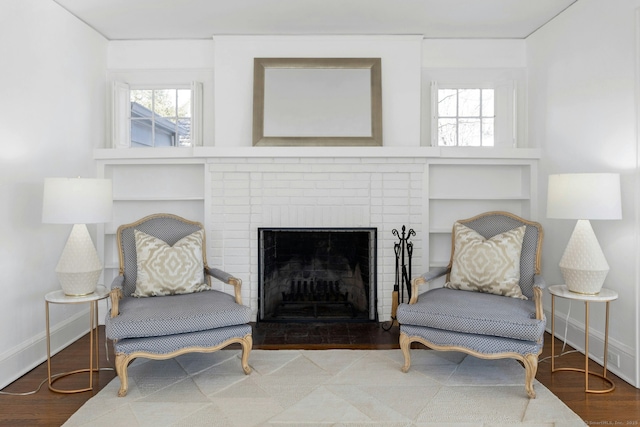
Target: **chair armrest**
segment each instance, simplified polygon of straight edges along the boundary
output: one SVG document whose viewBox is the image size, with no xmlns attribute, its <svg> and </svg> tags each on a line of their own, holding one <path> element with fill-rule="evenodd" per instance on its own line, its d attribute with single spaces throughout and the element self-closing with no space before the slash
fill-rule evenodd
<svg viewBox="0 0 640 427">
<path fill-rule="evenodd" d="M 534 275 L 534 281 L 533 286 L 541 288 L 543 291 L 546 287 L 546 282 L 543 276 L 538 274 Z"/>
<path fill-rule="evenodd" d="M 425 273 L 422 275 L 415 278 L 411 281 L 412 291 L 411 298 L 408 304 L 415 304 L 418 300 L 418 287 L 435 279 L 443 276 L 449 273 L 450 269 L 447 267 L 438 267 Z"/>
<path fill-rule="evenodd" d="M 118 275 L 113 279 L 111 286 L 110 296 L 111 302 L 111 318 L 116 317 L 119 313 L 119 301 L 123 296 L 123 290 L 124 276 Z"/>
<path fill-rule="evenodd" d="M 536 308 L 536 319 L 540 320 L 544 319 L 543 304 L 543 291 L 546 287 L 546 283 L 544 279 L 540 274 L 534 275 L 534 280 L 533 289 L 534 295 L 533 295 Z"/>
<path fill-rule="evenodd" d="M 205 274 L 210 276 L 227 284 L 234 286 L 235 298 L 238 304 L 242 305 L 241 288 L 242 284 L 242 280 L 233 276 L 232 275 L 217 268 L 205 267 Z"/>
</svg>

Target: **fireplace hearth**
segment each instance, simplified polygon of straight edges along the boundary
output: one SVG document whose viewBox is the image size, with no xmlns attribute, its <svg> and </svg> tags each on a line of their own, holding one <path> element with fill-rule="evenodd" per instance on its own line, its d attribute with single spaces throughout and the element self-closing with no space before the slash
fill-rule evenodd
<svg viewBox="0 0 640 427">
<path fill-rule="evenodd" d="M 259 259 L 259 306 L 258 321 L 297 322 L 303 321 L 324 322 L 346 321 L 359 322 L 376 320 L 376 244 L 377 232 L 375 228 L 258 228 Z"/>
</svg>

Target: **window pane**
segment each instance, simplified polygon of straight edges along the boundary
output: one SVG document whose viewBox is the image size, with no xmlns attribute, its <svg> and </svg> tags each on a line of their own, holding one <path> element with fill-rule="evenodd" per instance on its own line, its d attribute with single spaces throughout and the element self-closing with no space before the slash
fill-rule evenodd
<svg viewBox="0 0 640 427">
<path fill-rule="evenodd" d="M 151 110 L 152 106 L 152 102 L 153 92 L 152 90 L 130 90 L 130 99 L 132 104 L 135 103 L 146 108 L 146 109 Z"/>
<path fill-rule="evenodd" d="M 191 89 L 172 89 L 130 89 L 131 113 L 131 147 L 143 147 L 191 146 L 191 128 L 192 120 L 191 101 L 192 93 Z"/>
<path fill-rule="evenodd" d="M 132 118 L 131 123 L 131 147 L 153 147 L 152 134 L 152 123 L 151 119 L 143 118 L 136 119 Z"/>
<path fill-rule="evenodd" d="M 438 115 L 441 117 L 457 117 L 457 90 L 453 89 L 439 89 L 438 92 Z"/>
<path fill-rule="evenodd" d="M 482 117 L 494 117 L 494 89 L 482 89 Z"/>
<path fill-rule="evenodd" d="M 177 95 L 178 101 L 177 100 L 178 109 L 177 114 L 178 112 L 178 117 L 191 117 L 191 90 L 186 89 L 182 89 L 177 91 Z"/>
<path fill-rule="evenodd" d="M 435 142 L 439 146 L 494 146 L 496 142 L 495 132 L 496 114 L 496 89 L 464 88 L 450 89 L 440 89 L 436 92 L 438 101 L 436 118 L 438 131 Z"/>
<path fill-rule="evenodd" d="M 481 128 L 479 119 L 459 119 L 458 129 L 459 139 L 458 146 L 481 146 Z"/>
<path fill-rule="evenodd" d="M 175 145 L 176 137 L 175 124 L 170 121 L 163 118 L 158 118 L 155 123 L 156 124 L 155 129 L 154 136 L 155 134 L 154 143 L 154 147 L 167 147 Z"/>
<path fill-rule="evenodd" d="M 494 119 L 492 118 L 482 119 L 482 146 L 494 146 Z"/>
<path fill-rule="evenodd" d="M 480 89 L 461 89 L 458 94 L 459 104 L 459 116 L 464 117 L 480 117 Z"/>
<path fill-rule="evenodd" d="M 158 115 L 165 117 L 175 117 L 177 111 L 176 102 L 177 102 L 175 89 L 164 89 L 162 90 L 154 90 L 154 106 L 153 111 Z"/>
<path fill-rule="evenodd" d="M 191 118 L 182 118 L 178 120 L 178 126 L 177 130 L 178 136 L 178 146 L 191 146 Z"/>
<path fill-rule="evenodd" d="M 438 146 L 457 146 L 457 119 L 438 119 Z"/>
</svg>

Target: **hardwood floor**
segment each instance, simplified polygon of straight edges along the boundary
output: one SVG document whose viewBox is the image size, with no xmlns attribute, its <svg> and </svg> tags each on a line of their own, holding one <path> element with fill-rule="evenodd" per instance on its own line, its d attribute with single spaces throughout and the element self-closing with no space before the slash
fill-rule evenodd
<svg viewBox="0 0 640 427">
<path fill-rule="evenodd" d="M 612 374 L 608 374 L 617 387 L 612 393 L 600 394 L 588 394 L 584 392 L 584 374 L 568 372 L 550 373 L 549 359 L 545 359 L 550 355 L 550 337 L 547 333 L 544 349 L 536 378 L 562 400 L 589 425 L 608 425 L 629 426 L 640 425 L 640 391 Z M 50 391 L 46 383 L 48 365 L 45 362 L 1 391 L 5 392 L 18 393 L 34 390 L 45 381 L 38 393 L 24 396 L 0 395 L 0 426 L 60 426 L 90 398 L 116 376 L 112 370 L 104 370 L 94 376 L 94 391 L 73 394 L 61 394 Z M 254 349 L 296 348 L 315 349 L 340 348 L 369 349 L 383 349 L 398 348 L 398 328 L 392 328 L 388 333 L 376 324 L 269 324 L 263 323 L 254 327 Z M 52 358 L 52 372 L 68 372 L 88 365 L 88 334 Z M 86 373 L 62 378 L 54 384 L 60 388 L 84 388 L 89 380 Z M 580 353 L 570 353 L 557 360 L 557 366 L 584 366 L 584 356 Z M 104 328 L 100 326 L 100 367 L 112 366 L 105 358 Z M 590 387 L 596 388 L 601 385 L 595 377 L 590 380 Z M 601 371 L 601 367 L 592 361 L 591 369 Z M 562 345 L 556 339 L 556 351 Z"/>
</svg>

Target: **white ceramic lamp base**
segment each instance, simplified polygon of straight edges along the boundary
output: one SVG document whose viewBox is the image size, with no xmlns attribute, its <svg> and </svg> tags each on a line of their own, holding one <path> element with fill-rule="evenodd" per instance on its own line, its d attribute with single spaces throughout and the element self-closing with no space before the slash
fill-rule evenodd
<svg viewBox="0 0 640 427">
<path fill-rule="evenodd" d="M 85 224 L 75 224 L 65 246 L 61 257 L 55 271 L 60 282 L 63 290 L 66 295 L 75 296 L 87 295 L 93 293 L 96 289 L 99 278 L 102 270 L 102 266 L 95 248 Z"/>
<path fill-rule="evenodd" d="M 570 291 L 583 294 L 599 294 L 609 270 L 609 266 L 606 260 L 591 226 L 589 220 L 578 220 L 578 221 L 559 264 L 565 283 Z"/>
</svg>

